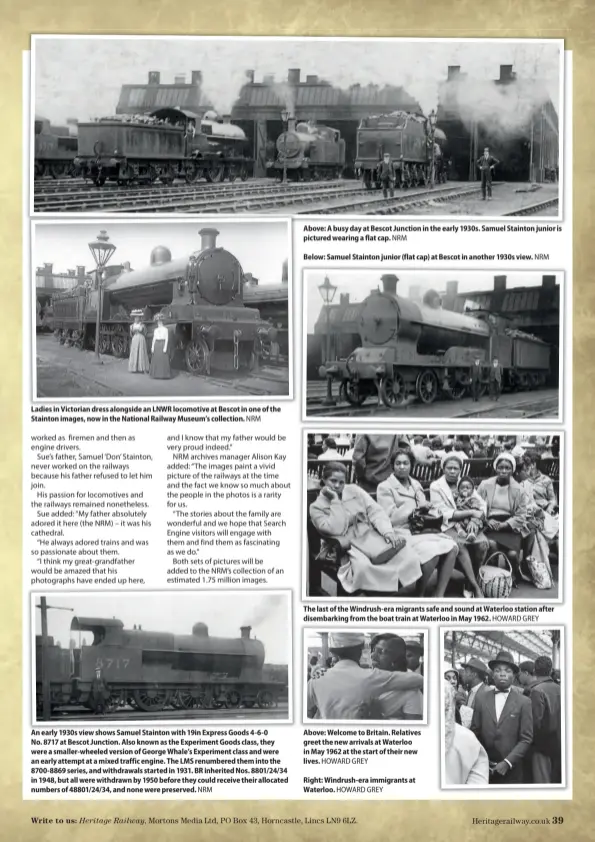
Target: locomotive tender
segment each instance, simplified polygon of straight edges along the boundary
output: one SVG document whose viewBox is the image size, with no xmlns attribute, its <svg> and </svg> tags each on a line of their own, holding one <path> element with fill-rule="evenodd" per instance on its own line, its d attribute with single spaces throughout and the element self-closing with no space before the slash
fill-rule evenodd
<svg viewBox="0 0 595 842">
<path fill-rule="evenodd" d="M 207 227 L 200 231 L 201 249 L 188 257 L 173 259 L 169 250 L 161 245 L 152 250 L 149 267 L 135 271 L 125 270 L 114 276 L 108 276 L 101 287 L 99 352 L 127 358 L 130 348 L 131 310 L 142 310 L 147 329 L 147 344 L 150 349 L 156 315 L 161 315 L 170 334 L 169 351 L 171 359 L 177 351 L 183 354 L 187 370 L 192 374 L 209 375 L 212 367 L 219 370 L 234 371 L 253 368 L 266 356 L 268 344 L 276 339 L 277 330 L 260 318 L 259 309 L 244 306 L 243 295 L 244 274 L 240 264 L 232 253 L 215 245 L 219 231 Z M 94 348 L 99 290 L 84 286 L 80 287 L 52 299 L 54 335 L 60 342 L 83 348 Z"/>
<path fill-rule="evenodd" d="M 102 683 L 102 693 L 105 709 L 112 710 L 128 705 L 143 711 L 160 711 L 169 706 L 181 709 L 223 707 L 274 707 L 285 688 L 283 682 L 266 680 L 263 676 L 265 650 L 261 641 L 250 637 L 251 627 L 241 627 L 239 638 L 211 637 L 207 626 L 201 622 L 194 624 L 191 635 L 176 635 L 169 633 L 125 629 L 122 621 L 114 619 L 74 617 L 71 624 L 71 631 L 92 632 L 92 644 L 64 650 L 49 637 L 45 654 L 50 686 L 50 700 L 52 709 L 70 705 L 82 705 L 93 711 L 97 705 L 96 687 L 99 678 Z M 41 636 L 36 636 L 36 699 L 38 712 L 42 709 L 42 663 L 44 655 Z"/>
<path fill-rule="evenodd" d="M 252 161 L 247 155 L 247 137 L 241 128 L 224 119 L 220 120 L 214 112 L 207 112 L 202 119 L 197 114 L 177 108 L 162 108 L 143 118 L 111 117 L 78 124 L 78 149 L 74 163 L 81 175 L 92 180 L 99 188 L 109 179 L 123 185 L 138 181 L 152 184 L 158 180 L 165 185 L 171 185 L 175 178 L 183 178 L 188 183 L 193 183 L 203 176 L 209 182 L 233 181 L 237 178 L 246 179 Z"/>
<path fill-rule="evenodd" d="M 345 166 L 345 143 L 338 130 L 310 122 L 301 122 L 296 124 L 295 118 L 290 118 L 287 130 L 278 136 L 276 143 L 277 155 L 271 169 L 279 176 L 285 171 L 291 180 L 315 180 L 339 178 Z"/>
<path fill-rule="evenodd" d="M 319 370 L 320 376 L 340 381 L 341 396 L 352 405 L 361 406 L 369 396 L 378 396 L 387 407 L 397 406 L 413 394 L 423 403 L 430 404 L 439 396 L 460 400 L 467 392 L 470 385 L 469 370 L 477 358 L 481 360 L 484 390 L 488 382 L 488 369 L 492 359 L 496 357 L 503 368 L 503 388 L 511 390 L 533 389 L 545 384 L 550 371 L 550 346 L 536 337 L 517 330 L 508 330 L 502 318 L 478 311 L 476 315 L 461 314 L 442 309 L 438 294 L 430 289 L 421 304 L 396 294 L 398 279 L 395 275 L 382 275 L 383 289 L 374 291 L 358 306 L 357 327 L 361 344 L 342 360 L 326 362 Z"/>
<path fill-rule="evenodd" d="M 428 184 L 431 180 L 433 164 L 436 183 L 446 182 L 446 170 L 442 148 L 446 143 L 446 135 L 439 129 L 434 129 L 433 136 L 428 124 L 428 120 L 420 115 L 399 111 L 385 115 L 364 117 L 361 121 L 357 131 L 357 143 L 355 169 L 360 173 L 364 187 L 368 189 L 379 189 L 381 185 L 378 178 L 378 167 L 385 153 L 389 153 L 395 166 L 397 177 L 396 188 Z M 432 144 L 435 148 L 432 157 Z"/>
</svg>

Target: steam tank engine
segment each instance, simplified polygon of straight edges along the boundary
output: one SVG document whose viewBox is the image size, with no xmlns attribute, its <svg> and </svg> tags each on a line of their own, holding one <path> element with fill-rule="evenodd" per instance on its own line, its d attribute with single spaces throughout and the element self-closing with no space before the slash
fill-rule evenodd
<svg viewBox="0 0 595 842">
<path fill-rule="evenodd" d="M 508 389 L 537 387 L 545 384 L 550 368 L 550 346 L 532 335 L 504 328 L 502 320 L 493 315 L 482 318 L 442 309 L 439 295 L 430 289 L 421 304 L 396 294 L 398 279 L 395 275 L 382 275 L 383 289 L 373 292 L 363 301 L 358 315 L 357 326 L 361 345 L 351 352 L 345 360 L 329 361 L 320 369 L 321 376 L 338 380 L 343 398 L 354 405 L 362 405 L 369 396 L 378 395 L 386 406 L 394 407 L 413 394 L 423 403 L 430 404 L 439 396 L 460 400 L 469 388 L 469 369 L 478 358 L 481 363 L 484 388 L 488 381 L 488 371 L 491 360 L 496 357 L 504 370 L 503 386 Z"/>
<path fill-rule="evenodd" d="M 265 648 L 260 641 L 250 637 L 251 627 L 242 627 L 238 638 L 210 637 L 207 625 L 197 622 L 189 635 L 175 635 L 171 633 L 124 629 L 122 621 L 114 619 L 74 617 L 70 631 L 92 633 L 92 644 L 66 650 L 51 643 L 46 649 L 52 708 L 75 703 L 96 710 L 99 698 L 104 709 L 111 710 L 128 705 L 143 711 L 159 711 L 168 706 L 188 709 L 198 707 L 273 707 L 284 688 L 283 683 L 264 679 Z M 36 677 L 38 710 L 42 702 L 41 669 L 43 654 L 41 637 L 37 637 Z"/>
<path fill-rule="evenodd" d="M 436 183 L 446 182 L 447 175 L 443 150 L 446 144 L 446 136 L 442 130 L 435 128 L 433 134 L 426 118 L 421 115 L 398 111 L 385 115 L 364 117 L 361 121 L 357 131 L 355 168 L 360 174 L 365 189 L 377 189 L 381 186 L 378 176 L 378 168 L 384 154 L 389 153 L 396 170 L 396 188 L 427 184 L 431 181 L 432 167 L 434 167 L 434 179 Z"/>
<path fill-rule="evenodd" d="M 187 258 L 173 259 L 167 247 L 159 246 L 152 250 L 150 266 L 137 271 L 125 270 L 116 276 L 108 277 L 102 286 L 101 317 L 99 348 L 101 354 L 111 353 L 118 357 L 129 356 L 131 312 L 140 310 L 147 329 L 147 344 L 150 349 L 157 314 L 161 316 L 170 334 L 169 351 L 172 360 L 176 352 L 183 354 L 187 370 L 194 374 L 209 375 L 212 369 L 231 371 L 254 368 L 267 353 L 268 344 L 276 339 L 276 330 L 267 322 L 261 319 L 258 309 L 244 306 L 243 295 L 243 269 L 233 254 L 216 245 L 218 230 L 205 228 L 201 230 L 201 249 Z M 97 289 L 79 287 L 70 294 L 53 299 L 55 333 L 60 341 L 75 344 L 82 348 L 95 346 L 95 325 L 98 296 Z"/>
<path fill-rule="evenodd" d="M 75 162 L 78 146 L 77 136 L 73 133 L 69 127 L 58 127 L 52 126 L 49 120 L 41 117 L 35 117 L 34 132 L 34 174 L 36 179 L 48 175 L 54 178 L 69 176 L 73 177 L 79 173 Z"/>
<path fill-rule="evenodd" d="M 251 160 L 246 156 L 247 138 L 242 129 L 225 120 L 219 120 L 214 112 L 207 112 L 201 122 L 199 115 L 177 108 L 164 108 L 138 118 L 111 117 L 79 124 L 78 164 L 84 177 L 92 179 L 96 186 L 102 186 L 108 178 L 122 185 L 137 181 L 143 181 L 152 184 L 158 180 L 165 185 L 171 185 L 175 178 L 183 178 L 190 184 L 203 177 L 212 182 L 218 182 L 227 177 L 232 182 L 238 177 L 246 180 Z"/>
<path fill-rule="evenodd" d="M 339 178 L 345 166 L 345 143 L 338 130 L 325 126 L 304 122 L 296 123 L 293 118 L 288 125 L 288 129 L 278 137 L 276 142 L 277 156 L 271 168 L 279 175 L 286 172 L 289 177 L 295 180 L 324 179 Z"/>
</svg>

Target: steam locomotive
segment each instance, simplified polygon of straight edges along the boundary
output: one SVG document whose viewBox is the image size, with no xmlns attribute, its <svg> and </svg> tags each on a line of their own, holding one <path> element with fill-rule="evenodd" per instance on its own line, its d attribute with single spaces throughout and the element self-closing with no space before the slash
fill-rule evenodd
<svg viewBox="0 0 595 842">
<path fill-rule="evenodd" d="M 170 335 L 168 346 L 172 361 L 176 353 L 183 354 L 188 372 L 207 376 L 213 368 L 230 372 L 254 368 L 268 353 L 270 343 L 276 339 L 277 330 L 260 318 L 259 309 L 244 306 L 243 295 L 244 274 L 240 264 L 232 253 L 215 245 L 219 231 L 206 227 L 200 231 L 201 249 L 188 257 L 173 259 L 170 250 L 160 245 L 152 250 L 149 267 L 136 271 L 117 269 L 115 275 L 108 275 L 101 286 L 99 352 L 124 358 L 130 353 L 131 310 L 142 310 L 142 319 L 147 327 L 147 344 L 150 349 L 157 314 L 162 317 Z M 61 342 L 81 348 L 95 348 L 95 334 L 99 292 L 89 286 L 80 286 L 52 299 L 54 335 Z"/>
<path fill-rule="evenodd" d="M 84 177 L 92 179 L 96 186 L 102 186 L 108 179 L 117 181 L 121 186 L 138 180 L 152 184 L 158 180 L 168 186 L 178 177 L 192 183 L 203 177 L 209 182 L 232 181 L 239 177 L 244 181 L 248 176 L 248 168 L 252 161 L 246 154 L 247 138 L 242 129 L 227 120 L 220 120 L 215 112 L 207 111 L 202 120 L 194 113 L 177 108 L 161 108 L 146 116 L 135 118 L 110 117 L 78 125 L 79 141 L 76 163 Z"/>
<path fill-rule="evenodd" d="M 36 116 L 34 123 L 34 174 L 36 179 L 48 175 L 54 178 L 66 176 L 74 177 L 80 173 L 75 163 L 78 146 L 77 137 L 72 127 L 62 127 L 52 126 L 48 119 Z"/>
<path fill-rule="evenodd" d="M 444 183 L 447 179 L 447 168 L 444 153 L 447 138 L 443 131 L 434 127 L 433 132 L 428 119 L 420 115 L 401 111 L 397 111 L 386 115 L 365 117 L 361 121 L 357 131 L 355 171 L 359 174 L 366 189 L 377 189 L 381 186 L 378 176 L 378 168 L 384 154 L 389 153 L 395 166 L 397 177 L 396 188 L 428 184 L 431 180 L 433 167 L 435 183 Z"/>
<path fill-rule="evenodd" d="M 506 328 L 504 320 L 493 314 L 466 315 L 442 309 L 439 295 L 430 289 L 421 304 L 396 294 L 398 279 L 395 275 L 382 275 L 383 289 L 372 292 L 358 307 L 357 328 L 361 345 L 354 349 L 344 360 L 328 361 L 319 369 L 319 376 L 339 381 L 341 397 L 352 405 L 361 406 L 370 396 L 378 396 L 387 407 L 395 407 L 413 394 L 424 404 L 431 404 L 438 396 L 458 400 L 467 393 L 470 385 L 469 370 L 477 358 L 482 362 L 482 388 L 487 388 L 489 362 L 496 357 L 503 369 L 503 388 L 511 390 L 533 389 L 544 385 L 550 372 L 550 346 L 535 336 Z"/>
<path fill-rule="evenodd" d="M 338 130 L 325 126 L 309 122 L 296 123 L 294 118 L 288 122 L 288 129 L 277 138 L 276 144 L 277 156 L 269 170 L 279 176 L 284 172 L 293 180 L 315 180 L 339 178 L 345 166 L 345 143 Z"/>
<path fill-rule="evenodd" d="M 285 689 L 283 682 L 264 679 L 263 672 L 265 650 L 261 641 L 250 637 L 250 626 L 242 627 L 239 638 L 210 637 L 207 625 L 200 622 L 194 624 L 191 635 L 175 635 L 171 633 L 124 629 L 123 621 L 114 619 L 74 617 L 71 624 L 71 631 L 90 632 L 94 635 L 91 645 L 67 649 L 59 647 L 50 636 L 44 654 L 41 635 L 36 637 L 36 698 L 38 711 L 42 710 L 43 698 L 42 679 L 43 667 L 48 672 L 51 710 L 68 705 L 81 705 L 91 710 L 98 709 L 98 698 L 106 711 L 129 705 L 141 711 L 160 711 L 169 706 L 181 709 L 204 708 L 273 707 Z"/>
</svg>

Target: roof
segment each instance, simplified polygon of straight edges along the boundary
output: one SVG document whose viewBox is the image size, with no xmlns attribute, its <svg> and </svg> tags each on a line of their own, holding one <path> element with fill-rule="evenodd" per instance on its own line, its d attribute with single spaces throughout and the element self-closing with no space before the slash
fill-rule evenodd
<svg viewBox="0 0 595 842">
<path fill-rule="evenodd" d="M 235 109 L 255 108 L 273 108 L 280 111 L 286 107 L 288 87 L 291 93 L 296 111 L 312 107 L 321 108 L 344 107 L 372 107 L 384 110 L 393 110 L 397 108 L 405 108 L 409 110 L 421 110 L 417 101 L 400 86 L 354 85 L 347 89 L 337 88 L 325 82 L 301 83 L 294 86 L 257 83 L 250 83 L 243 86 L 234 106 Z"/>
<path fill-rule="evenodd" d="M 490 659 L 502 650 L 506 650 L 518 656 L 533 659 L 541 655 L 551 655 L 553 644 L 551 637 L 546 630 L 516 631 L 498 631 L 486 629 L 476 632 L 456 631 L 455 648 L 457 659 L 461 661 L 467 656 L 476 656 L 485 661 Z M 453 647 L 453 632 L 448 632 L 445 636 L 445 649 L 450 652 Z"/>
</svg>

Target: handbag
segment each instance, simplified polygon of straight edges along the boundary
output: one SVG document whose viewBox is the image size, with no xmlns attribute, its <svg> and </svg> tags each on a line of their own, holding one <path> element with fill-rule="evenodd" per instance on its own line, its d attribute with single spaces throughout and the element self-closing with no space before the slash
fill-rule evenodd
<svg viewBox="0 0 595 842">
<path fill-rule="evenodd" d="M 513 585 L 512 568 L 508 559 L 504 553 L 500 551 L 496 551 L 490 555 L 479 569 L 478 574 L 478 578 L 480 586 L 484 595 L 488 599 L 501 599 L 506 598 L 510 595 Z M 506 562 L 508 568 L 507 570 L 491 564 L 502 557 Z"/>
<path fill-rule="evenodd" d="M 441 533 L 443 522 L 443 518 L 441 514 L 432 514 L 430 507 L 421 507 L 416 509 L 409 515 L 408 522 L 409 528 L 412 534 L 431 533 Z"/>
<path fill-rule="evenodd" d="M 553 576 L 549 560 L 549 552 L 546 539 L 539 532 L 535 536 L 535 541 L 533 549 L 533 554 L 527 557 L 526 562 L 531 578 L 533 585 L 538 589 L 551 589 L 553 586 Z"/>
<path fill-rule="evenodd" d="M 351 541 L 351 545 L 361 552 L 370 560 L 371 564 L 376 566 L 388 563 L 401 549 L 405 546 L 406 542 L 404 538 L 399 538 L 396 548 L 386 542 L 386 540 L 372 527 L 366 521 L 358 520 L 354 525 L 354 532 L 350 537 Z"/>
</svg>

